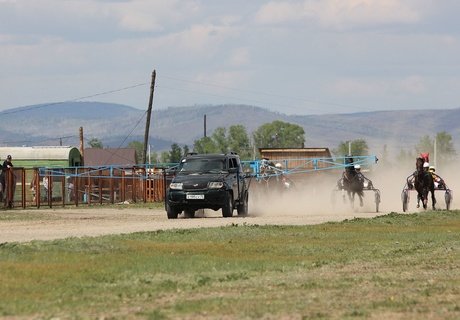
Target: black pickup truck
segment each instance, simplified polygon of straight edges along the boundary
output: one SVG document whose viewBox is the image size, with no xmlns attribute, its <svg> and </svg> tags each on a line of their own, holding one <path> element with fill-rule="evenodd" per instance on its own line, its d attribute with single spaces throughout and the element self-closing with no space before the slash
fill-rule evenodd
<svg viewBox="0 0 460 320">
<path fill-rule="evenodd" d="M 165 208 L 169 219 L 176 219 L 183 210 L 185 218 L 193 218 L 197 209 L 211 209 L 216 211 L 222 208 L 222 213 L 223 217 L 232 217 L 235 207 L 239 216 L 244 216 L 248 214 L 248 190 L 249 184 L 243 171 L 239 156 L 233 152 L 226 154 L 190 154 L 181 159 L 179 166 L 177 167 L 172 180 L 166 191 Z"/>
</svg>

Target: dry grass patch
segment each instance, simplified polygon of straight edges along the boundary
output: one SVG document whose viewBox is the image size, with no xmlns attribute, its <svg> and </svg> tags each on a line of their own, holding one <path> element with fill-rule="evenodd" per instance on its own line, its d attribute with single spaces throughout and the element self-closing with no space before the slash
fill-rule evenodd
<svg viewBox="0 0 460 320">
<path fill-rule="evenodd" d="M 73 318 L 180 319 L 250 319 L 254 318 L 275 319 L 319 319 L 323 318 L 352 319 L 368 318 L 381 319 L 388 317 L 406 319 L 424 318 L 431 319 L 455 319 L 460 317 L 460 235 L 460 211 L 447 212 L 431 212 L 408 215 L 393 214 L 371 219 L 356 219 L 339 223 L 329 223 L 313 226 L 263 226 L 235 225 L 228 227 L 146 232 L 124 235 L 50 241 L 36 241 L 24 244 L 8 243 L 0 246 L 0 315 L 7 317 Z"/>
</svg>

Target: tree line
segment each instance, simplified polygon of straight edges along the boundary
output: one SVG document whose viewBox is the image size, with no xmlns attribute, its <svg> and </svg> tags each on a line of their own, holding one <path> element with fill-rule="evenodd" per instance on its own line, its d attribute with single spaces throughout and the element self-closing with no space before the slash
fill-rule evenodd
<svg viewBox="0 0 460 320">
<path fill-rule="evenodd" d="M 306 140 L 304 129 L 299 125 L 276 120 L 275 121 L 261 125 L 250 136 L 243 125 L 232 125 L 228 128 L 222 127 L 216 128 L 210 136 L 203 137 L 194 141 L 192 149 L 186 145 L 181 146 L 177 143 L 173 143 L 170 150 L 159 153 L 153 152 L 149 155 L 153 163 L 178 163 L 183 156 L 192 151 L 199 153 L 225 153 L 231 151 L 238 153 L 243 160 L 251 160 L 259 157 L 258 148 L 303 148 Z M 403 162 L 414 159 L 419 153 L 426 152 L 434 154 L 436 148 L 437 162 L 442 163 L 447 163 L 455 158 L 456 152 L 451 135 L 442 130 L 433 138 L 427 135 L 422 137 L 413 149 L 401 149 L 395 160 Z M 345 156 L 351 154 L 357 156 L 365 156 L 369 154 L 369 147 L 365 139 L 360 138 L 352 140 L 340 141 L 337 147 L 331 150 L 332 154 L 336 156 Z M 143 143 L 139 141 L 132 141 L 127 146 L 135 149 L 139 157 L 143 151 Z M 103 148 L 102 142 L 96 138 L 91 138 L 88 143 L 93 148 Z M 388 147 L 384 145 L 380 157 L 384 162 L 389 160 Z"/>
</svg>

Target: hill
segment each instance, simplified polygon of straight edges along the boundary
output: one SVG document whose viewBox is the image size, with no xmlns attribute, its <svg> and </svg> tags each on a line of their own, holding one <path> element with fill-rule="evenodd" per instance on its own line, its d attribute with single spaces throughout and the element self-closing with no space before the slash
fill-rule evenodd
<svg viewBox="0 0 460 320">
<path fill-rule="evenodd" d="M 346 114 L 314 115 L 288 115 L 270 111 L 260 107 L 243 105 L 194 106 L 172 107 L 158 110 L 154 108 L 151 116 L 150 143 L 155 151 L 168 150 L 172 143 L 193 146 L 193 141 L 202 137 L 204 133 L 204 116 L 206 115 L 207 135 L 211 135 L 215 128 L 239 124 L 244 125 L 250 133 L 263 124 L 277 120 L 298 124 L 303 127 L 306 133 L 306 147 L 314 147 L 318 146 L 334 148 L 342 141 L 361 138 L 365 139 L 373 152 L 378 153 L 382 151 L 385 144 L 392 150 L 412 150 L 423 135 L 434 136 L 437 132 L 445 131 L 452 135 L 457 149 L 459 141 L 454 140 L 460 136 L 460 109 L 382 111 Z M 57 145 L 61 142 L 65 145 L 79 145 L 79 127 L 83 127 L 85 139 L 98 138 L 107 147 L 118 147 L 125 146 L 132 141 L 143 141 L 145 128 L 146 112 L 124 105 L 94 102 L 68 102 L 15 108 L 0 112 L 0 146 L 37 145 Z"/>
</svg>

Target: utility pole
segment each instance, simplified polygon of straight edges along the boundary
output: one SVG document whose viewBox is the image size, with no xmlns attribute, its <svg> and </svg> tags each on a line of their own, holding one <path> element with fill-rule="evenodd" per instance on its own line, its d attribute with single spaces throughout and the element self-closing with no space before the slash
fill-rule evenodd
<svg viewBox="0 0 460 320">
<path fill-rule="evenodd" d="M 149 133 L 150 121 L 153 102 L 154 91 L 155 83 L 156 73 L 155 69 L 152 73 L 149 102 L 147 113 L 146 126 L 145 130 L 144 143 L 143 148 L 144 146 L 143 153 L 143 164 L 146 164 L 147 158 L 147 150 Z"/>
<path fill-rule="evenodd" d="M 204 116 L 204 137 L 208 136 L 207 135 L 206 130 L 207 132 L 206 124 L 207 126 L 206 121 L 206 113 Z"/>
<path fill-rule="evenodd" d="M 437 138 L 435 135 L 434 142 L 434 151 L 433 164 L 436 168 L 437 164 Z"/>
<path fill-rule="evenodd" d="M 81 165 L 84 165 L 84 146 L 83 131 L 83 127 L 81 127 L 80 126 L 79 131 L 80 146 L 81 160 L 82 161 Z"/>
</svg>

